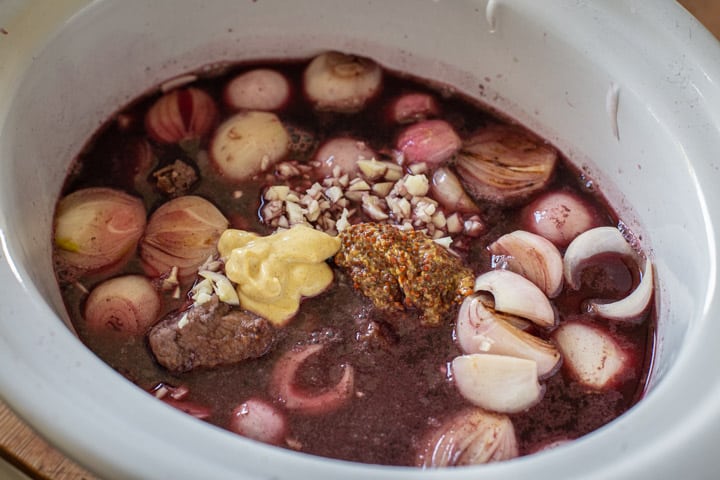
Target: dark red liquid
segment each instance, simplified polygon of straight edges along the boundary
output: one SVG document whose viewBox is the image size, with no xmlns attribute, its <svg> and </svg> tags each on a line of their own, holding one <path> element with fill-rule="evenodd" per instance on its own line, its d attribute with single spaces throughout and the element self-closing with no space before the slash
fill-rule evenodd
<svg viewBox="0 0 720 480">
<path fill-rule="evenodd" d="M 275 362 L 284 352 L 315 334 L 333 337 L 322 354 L 307 361 L 298 380 L 307 389 L 334 384 L 342 374 L 341 363 L 354 366 L 356 395 L 347 407 L 323 416 L 288 415 L 293 446 L 307 453 L 360 462 L 395 465 L 413 465 L 418 443 L 430 428 L 469 404 L 457 392 L 446 372 L 447 364 L 461 352 L 453 340 L 453 325 L 449 323 L 437 328 L 413 327 L 399 329 L 388 327 L 390 341 L 382 345 L 362 341 L 370 320 L 385 325 L 382 313 L 352 288 L 346 277 L 338 271 L 332 288 L 322 295 L 304 301 L 296 318 L 280 332 L 280 339 L 271 352 L 262 358 L 230 366 L 173 375 L 156 363 L 144 338 L 122 342 L 91 336 L 85 327 L 81 313 L 85 294 L 61 270 L 57 273 L 66 304 L 80 337 L 97 355 L 144 390 L 161 382 L 189 387 L 188 400 L 212 409 L 211 423 L 226 427 L 232 409 L 250 397 L 270 399 L 266 389 Z M 544 400 L 524 413 L 511 415 L 520 443 L 521 454 L 528 454 L 551 440 L 577 438 L 620 416 L 642 397 L 651 360 L 655 319 L 652 310 L 644 321 L 631 325 L 609 324 L 632 360 L 619 387 L 606 393 L 589 392 L 569 378 L 563 369 L 546 381 Z M 318 142 L 343 134 L 365 139 L 378 152 L 392 145 L 399 128 L 387 120 L 386 105 L 404 91 L 432 92 L 441 104 L 442 115 L 462 137 L 491 121 L 501 121 L 462 96 L 435 92 L 429 84 L 386 71 L 382 92 L 365 110 L 355 115 L 315 113 L 297 88 L 288 106 L 279 114 L 283 121 L 312 133 Z M 133 143 L 145 136 L 142 116 L 158 95 L 142 97 L 117 115 L 130 122 L 122 127 L 112 117 L 81 153 L 65 184 L 64 194 L 90 186 L 110 186 L 142 197 L 149 212 L 168 199 L 148 185 L 139 189 L 137 175 L 143 171 L 134 154 Z M 235 226 L 265 234 L 272 232 L 257 219 L 263 185 L 250 182 L 232 186 L 212 176 L 212 169 L 197 157 L 198 150 L 207 149 L 207 140 L 199 145 L 187 146 L 151 144 L 160 168 L 180 158 L 197 168 L 201 178 L 191 192 L 211 200 Z M 616 258 L 604 258 L 585 276 L 585 287 L 577 292 L 564 291 L 555 301 L 561 322 L 571 318 L 607 326 L 608 322 L 582 314 L 582 300 L 589 298 L 623 298 L 637 283 L 637 275 Z M 471 243 L 462 257 L 477 275 L 491 268 L 487 246 L 500 236 L 519 228 L 522 205 L 506 208 L 491 204 L 482 204 L 482 216 L 489 229 Z M 564 160 L 555 173 L 548 190 L 567 189 L 575 192 L 603 213 L 607 225 L 616 225 L 619 220 L 597 192 L 586 189 L 583 176 Z M 222 75 L 198 80 L 194 85 L 211 93 L 222 107 L 221 90 L 232 74 L 249 67 L 241 64 Z M 284 74 L 298 87 L 304 63 L 267 63 Z M 165 311 L 177 309 L 186 297 L 176 300 L 165 298 Z M 88 290 L 104 277 L 77 278 Z M 122 272 L 142 273 L 137 257 Z M 548 339 L 550 332 L 535 329 L 533 333 Z M 238 200 L 232 193 L 239 189 L 244 193 Z"/>
</svg>

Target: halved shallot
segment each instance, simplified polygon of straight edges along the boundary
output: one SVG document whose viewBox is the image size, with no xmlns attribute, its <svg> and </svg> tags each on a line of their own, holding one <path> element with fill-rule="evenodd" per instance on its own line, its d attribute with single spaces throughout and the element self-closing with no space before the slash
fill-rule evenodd
<svg viewBox="0 0 720 480">
<path fill-rule="evenodd" d="M 562 191 L 553 191 L 543 195 L 524 208 L 522 214 L 526 228 L 530 231 L 539 235 L 551 241 L 559 248 L 564 248 L 578 235 L 592 228 L 600 226 L 602 222 L 593 206 L 573 193 Z"/>
<path fill-rule="evenodd" d="M 563 278 L 563 258 L 559 251 L 552 242 L 538 235 L 522 230 L 517 230 L 502 236 L 490 245 L 488 249 L 493 256 L 493 264 L 519 274 L 533 282 L 550 298 L 554 298 L 562 292 Z"/>
<path fill-rule="evenodd" d="M 224 92 L 224 102 L 234 110 L 253 110 L 272 111 L 280 109 L 288 103 L 290 96 L 290 84 L 286 77 L 281 73 L 271 69 L 260 68 L 245 72 L 232 79 L 226 86 Z"/>
<path fill-rule="evenodd" d="M 610 333 L 599 328 L 575 321 L 568 321 L 559 327 L 553 334 L 558 346 L 564 357 L 564 365 L 577 380 L 587 387 L 598 390 L 614 387 L 621 379 L 621 375 L 626 369 L 628 357 L 620 345 Z"/>
<path fill-rule="evenodd" d="M 532 360 L 503 355 L 487 354 L 467 354 L 456 357 L 452 362 L 452 377 L 461 395 L 475 405 L 488 410 L 504 413 L 516 413 L 531 407 L 541 399 L 545 389 L 539 384 L 537 363 Z"/>
<path fill-rule="evenodd" d="M 451 125 L 443 120 L 426 120 L 408 126 L 399 134 L 396 144 L 396 148 L 403 153 L 406 163 L 425 163 L 433 167 L 441 165 L 451 159 L 462 145 L 462 141 Z"/>
<path fill-rule="evenodd" d="M 558 157 L 555 149 L 521 130 L 510 126 L 492 125 L 485 128 L 464 144 L 457 156 L 457 170 L 469 193 L 478 200 L 486 200 L 505 204 L 515 202 L 539 191 L 547 185 L 553 173 Z"/>
<path fill-rule="evenodd" d="M 274 445 L 282 445 L 285 441 L 286 436 L 288 432 L 287 421 L 283 412 L 268 402 L 257 398 L 250 398 L 232 410 L 228 427 L 231 431 L 255 440 Z"/>
<path fill-rule="evenodd" d="M 488 295 L 476 294 L 466 298 L 461 306 L 457 319 L 455 332 L 457 341 L 465 354 L 483 353 L 512 356 L 536 361 L 539 376 L 544 377 L 553 373 L 559 364 L 561 357 L 558 351 L 553 344 L 519 329 L 507 320 L 505 315 L 494 310 L 492 298 Z"/>
<path fill-rule="evenodd" d="M 161 309 L 161 296 L 148 278 L 140 275 L 126 275 L 107 280 L 96 286 L 87 298 L 84 310 L 84 319 L 88 330 L 100 334 L 110 334 L 124 336 L 134 336 L 143 335 L 158 319 Z"/>
<path fill-rule="evenodd" d="M 379 92 L 381 86 L 382 74 L 381 68 L 374 61 L 362 57 L 335 52 L 326 52 L 313 59 L 305 70 L 303 78 L 305 91 L 310 101 L 318 110 L 351 113 L 361 110 L 369 100 Z"/>
<path fill-rule="evenodd" d="M 288 150 L 289 136 L 279 118 L 274 113 L 257 111 L 244 111 L 234 115 L 221 124 L 216 131 L 211 143 L 210 150 L 211 159 L 221 175 L 232 181 L 241 181 L 250 179 L 255 175 L 266 170 L 285 156 Z"/>
<path fill-rule="evenodd" d="M 216 245 L 221 234 L 229 227 L 229 222 L 213 204 L 201 197 L 195 196 L 182 196 L 174 199 L 160 206 L 151 216 L 140 245 L 140 255 L 147 273 L 153 276 L 159 276 L 177 267 L 177 274 L 181 281 L 194 277 L 198 269 L 208 257 L 216 253 Z"/>
<path fill-rule="evenodd" d="M 432 197 L 447 209 L 452 212 L 473 213 L 479 213 L 480 211 L 478 207 L 465 191 L 459 179 L 451 169 L 444 167 L 439 167 L 434 172 L 432 178 L 431 191 Z"/>
<path fill-rule="evenodd" d="M 620 231 L 613 227 L 597 227 L 581 234 L 569 245 L 566 251 L 564 261 L 564 273 L 566 284 L 575 289 L 579 289 L 581 281 L 581 273 L 584 267 L 594 256 L 602 254 L 614 254 L 633 259 L 641 271 L 641 280 L 637 287 L 625 298 L 612 302 L 593 299 L 586 301 L 589 312 L 614 320 L 637 320 L 648 306 L 652 298 L 654 289 L 653 274 L 653 267 L 649 258 L 642 258 L 625 239 Z"/>
<path fill-rule="evenodd" d="M 521 275 L 505 270 L 491 270 L 477 277 L 474 286 L 475 291 L 486 291 L 492 293 L 495 304 L 494 308 L 498 311 L 527 319 L 542 327 L 552 327 L 556 320 L 555 310 L 545 294 L 533 283 Z"/>
<path fill-rule="evenodd" d="M 317 164 L 316 171 L 323 177 L 332 177 L 338 167 L 340 175 L 344 173 L 355 175 L 358 171 L 358 161 L 375 159 L 376 153 L 363 141 L 349 137 L 337 137 L 327 141 L 319 148 L 314 156 L 314 160 Z"/>
<path fill-rule="evenodd" d="M 146 213 L 142 200 L 118 190 L 101 187 L 95 187 L 76 191 L 62 198 L 58 204 L 54 221 L 54 240 L 59 258 L 71 266 L 86 271 L 95 271 L 116 265 L 128 257 L 135 249 L 138 241 L 142 235 L 146 225 Z"/>
<path fill-rule="evenodd" d="M 329 389 L 317 394 L 304 390 L 296 385 L 296 376 L 297 372 L 305 360 L 311 356 L 318 353 L 325 347 L 321 344 L 309 344 L 289 351 L 279 359 L 274 368 L 270 382 L 269 390 L 272 396 L 282 402 L 287 409 L 310 415 L 319 415 L 334 411 L 343 406 L 354 395 L 354 369 L 349 365 L 343 365 L 343 375 L 336 385 Z"/>
<path fill-rule="evenodd" d="M 200 138 L 209 133 L 214 126 L 218 116 L 218 111 L 213 99 L 207 93 L 197 88 L 192 87 L 173 90 L 161 96 L 147 112 L 145 119 L 145 126 L 148 133 L 154 140 L 163 143 L 174 143 L 186 140 Z"/>
<path fill-rule="evenodd" d="M 468 408 L 457 413 L 440 426 L 429 433 L 422 443 L 416 457 L 416 465 L 423 468 L 435 468 L 439 467 L 475 465 L 506 460 L 517 457 L 519 453 L 518 443 L 512 422 L 508 416 L 485 411 L 479 408 Z"/>
</svg>

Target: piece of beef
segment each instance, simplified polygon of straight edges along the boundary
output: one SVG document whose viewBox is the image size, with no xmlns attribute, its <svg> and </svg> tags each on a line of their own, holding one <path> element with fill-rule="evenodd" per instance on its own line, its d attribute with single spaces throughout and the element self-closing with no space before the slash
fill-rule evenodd
<svg viewBox="0 0 720 480">
<path fill-rule="evenodd" d="M 198 367 L 211 367 L 239 362 L 246 359 L 260 357 L 269 350 L 274 340 L 275 333 L 270 321 L 246 311 L 235 309 L 213 297 L 210 301 L 202 305 L 194 306 L 187 310 L 171 314 L 151 329 L 149 336 L 149 344 L 158 362 L 170 371 L 177 373 L 185 372 Z"/>
</svg>

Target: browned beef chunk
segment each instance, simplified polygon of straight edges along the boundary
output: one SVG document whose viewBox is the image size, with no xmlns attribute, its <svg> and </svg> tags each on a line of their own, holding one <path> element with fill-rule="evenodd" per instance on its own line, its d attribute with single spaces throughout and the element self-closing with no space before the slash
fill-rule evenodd
<svg viewBox="0 0 720 480">
<path fill-rule="evenodd" d="M 176 373 L 185 372 L 197 367 L 211 367 L 239 362 L 246 359 L 260 357 L 270 349 L 274 339 L 274 329 L 270 322 L 249 312 L 234 309 L 215 298 L 203 305 L 196 306 L 184 311 L 171 314 L 150 330 L 149 337 L 149 344 L 158 362 L 168 369 Z"/>
</svg>

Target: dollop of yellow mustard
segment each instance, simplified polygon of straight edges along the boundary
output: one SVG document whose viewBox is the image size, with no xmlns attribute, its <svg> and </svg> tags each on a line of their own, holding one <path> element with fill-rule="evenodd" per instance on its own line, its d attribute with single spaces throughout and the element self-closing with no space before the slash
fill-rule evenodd
<svg viewBox="0 0 720 480">
<path fill-rule="evenodd" d="M 273 322 L 276 326 L 283 326 L 298 311 L 301 297 L 310 297 L 320 294 L 333 282 L 333 271 L 325 261 L 339 250 L 340 239 L 304 225 L 296 225 L 291 228 L 263 237 L 251 232 L 233 229 L 225 230 L 218 241 L 218 250 L 225 263 L 225 275 L 237 285 L 236 289 L 242 307 Z"/>
</svg>

